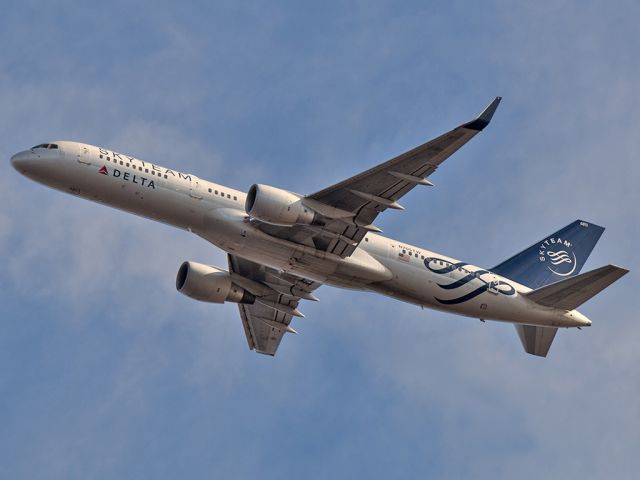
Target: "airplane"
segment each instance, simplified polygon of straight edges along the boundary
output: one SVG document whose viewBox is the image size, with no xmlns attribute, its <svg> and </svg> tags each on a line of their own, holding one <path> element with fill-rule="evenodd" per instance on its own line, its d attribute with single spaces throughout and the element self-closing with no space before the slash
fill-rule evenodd
<svg viewBox="0 0 640 480">
<path fill-rule="evenodd" d="M 285 333 L 297 333 L 291 325 L 293 317 L 304 317 L 298 308 L 301 300 L 318 301 L 314 291 L 323 284 L 343 288 L 376 292 L 418 306 L 480 319 L 513 323 L 526 353 L 545 358 L 559 328 L 589 327 L 592 321 L 575 309 L 629 272 L 612 264 L 581 274 L 581 269 L 605 228 L 582 220 L 575 221 L 496 266 L 487 269 L 384 236 L 373 221 L 385 210 L 404 210 L 398 201 L 416 186 L 434 186 L 428 178 L 450 156 L 488 126 L 502 98 L 497 96 L 477 117 L 432 140 L 372 168 L 312 194 L 304 195 L 257 183 L 244 192 L 101 147 L 70 141 L 56 141 L 40 144 L 12 156 L 11 163 L 24 176 L 55 189 L 195 233 L 227 253 L 228 269 L 187 260 L 177 270 L 176 289 L 192 299 L 213 303 L 236 302 L 250 351 L 274 356 Z"/>
</svg>

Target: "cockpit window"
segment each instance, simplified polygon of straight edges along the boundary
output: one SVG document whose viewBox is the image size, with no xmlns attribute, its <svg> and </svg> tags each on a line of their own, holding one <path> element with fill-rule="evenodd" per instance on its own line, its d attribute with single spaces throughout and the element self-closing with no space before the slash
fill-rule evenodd
<svg viewBox="0 0 640 480">
<path fill-rule="evenodd" d="M 57 144 L 40 144 L 33 147 L 32 146 L 32 150 L 41 148 L 44 149 L 57 149 L 59 148 Z"/>
</svg>

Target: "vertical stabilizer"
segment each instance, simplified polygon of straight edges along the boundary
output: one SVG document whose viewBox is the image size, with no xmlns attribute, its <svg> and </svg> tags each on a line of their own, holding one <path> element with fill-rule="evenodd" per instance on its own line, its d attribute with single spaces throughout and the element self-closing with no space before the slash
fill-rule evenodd
<svg viewBox="0 0 640 480">
<path fill-rule="evenodd" d="M 514 325 L 517 331 L 523 346 L 526 352 L 535 356 L 546 357 L 556 334 L 558 329 L 554 327 L 547 327 L 524 325 Z"/>
<path fill-rule="evenodd" d="M 576 221 L 547 237 L 490 270 L 495 273 L 534 289 L 555 282 L 577 275 L 580 271 L 603 232 L 605 228 L 580 220 Z"/>
</svg>

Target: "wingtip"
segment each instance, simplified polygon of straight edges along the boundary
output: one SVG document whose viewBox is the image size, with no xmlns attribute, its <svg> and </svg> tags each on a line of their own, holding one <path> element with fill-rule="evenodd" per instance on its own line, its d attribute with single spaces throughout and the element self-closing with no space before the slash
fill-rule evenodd
<svg viewBox="0 0 640 480">
<path fill-rule="evenodd" d="M 629 273 L 631 271 L 625 267 L 623 267 L 613 264 L 609 264 L 609 267 L 611 267 L 618 271 L 619 272 L 621 277 Z"/>
<path fill-rule="evenodd" d="M 488 126 L 500 103 L 502 99 L 502 96 L 496 96 L 492 101 L 480 114 L 477 118 L 463 125 L 465 128 L 473 130 L 481 131 Z"/>
</svg>

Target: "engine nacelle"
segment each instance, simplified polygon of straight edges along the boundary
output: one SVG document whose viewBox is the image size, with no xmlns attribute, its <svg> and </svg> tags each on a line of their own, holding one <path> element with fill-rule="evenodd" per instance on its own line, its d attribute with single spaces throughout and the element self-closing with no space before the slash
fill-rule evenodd
<svg viewBox="0 0 640 480">
<path fill-rule="evenodd" d="M 313 224 L 316 213 L 308 207 L 303 204 L 300 197 L 290 192 L 266 185 L 258 184 L 254 184 L 250 188 L 246 198 L 245 209 L 246 213 L 252 217 L 269 224 L 284 226 L 290 226 L 298 224 Z"/>
<path fill-rule="evenodd" d="M 205 302 L 218 303 L 230 302 L 252 304 L 255 302 L 255 296 L 233 283 L 230 274 L 223 270 L 210 266 L 195 262 L 187 261 L 182 264 L 178 272 L 176 279 L 176 287 L 179 292 L 191 298 Z"/>
</svg>

